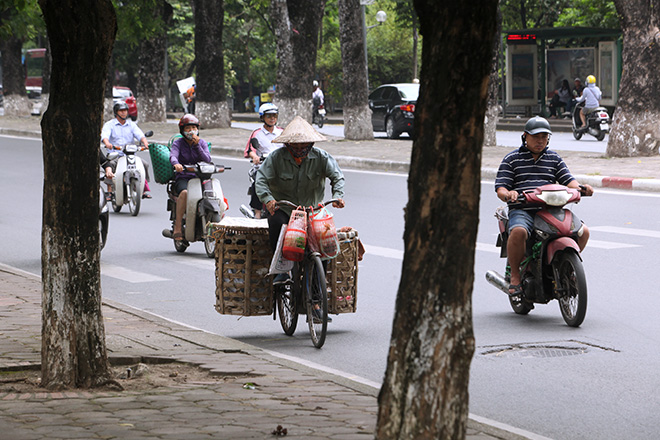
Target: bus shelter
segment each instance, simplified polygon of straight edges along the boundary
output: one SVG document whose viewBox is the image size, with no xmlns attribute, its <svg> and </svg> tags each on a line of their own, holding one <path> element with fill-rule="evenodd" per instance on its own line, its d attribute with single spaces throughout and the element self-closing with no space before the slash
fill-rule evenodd
<svg viewBox="0 0 660 440">
<path fill-rule="evenodd" d="M 576 27 L 559 27 L 557 28 L 537 28 L 506 31 L 506 49 L 505 114 L 510 106 L 539 107 L 542 114 L 546 115 L 546 104 L 556 90 L 560 87 L 563 80 L 567 79 L 572 89 L 574 78 L 580 78 L 586 87 L 586 76 L 594 74 L 597 78 L 597 84 L 602 92 L 601 104 L 607 106 L 615 106 L 618 98 L 618 92 L 621 75 L 621 57 L 622 43 L 620 30 Z"/>
</svg>

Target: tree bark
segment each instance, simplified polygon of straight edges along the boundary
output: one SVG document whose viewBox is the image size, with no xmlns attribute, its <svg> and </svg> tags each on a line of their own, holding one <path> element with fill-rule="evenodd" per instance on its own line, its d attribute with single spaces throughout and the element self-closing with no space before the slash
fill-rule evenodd
<svg viewBox="0 0 660 440">
<path fill-rule="evenodd" d="M 497 146 L 496 130 L 500 112 L 500 106 L 498 101 L 499 83 L 499 63 L 501 47 L 501 13 L 498 6 L 497 21 L 497 30 L 494 36 L 493 41 L 492 62 L 488 88 L 488 104 L 486 112 L 484 128 L 484 146 L 488 147 L 493 146 Z"/>
<path fill-rule="evenodd" d="M 110 378 L 101 305 L 98 215 L 99 173 L 99 134 L 102 122 L 103 96 L 108 61 L 116 31 L 116 16 L 111 0 L 38 0 L 46 23 L 52 54 L 51 94 L 50 105 L 41 122 L 43 145 L 44 173 L 42 245 L 42 385 L 51 389 L 74 387 L 90 387 L 106 383 Z"/>
<path fill-rule="evenodd" d="M 289 123 L 295 116 L 299 115 L 311 123 L 312 117 L 312 107 L 311 96 L 316 63 L 318 34 L 323 13 L 324 0 L 273 0 L 271 4 L 273 20 L 277 42 L 277 54 L 279 61 L 277 76 L 277 86 L 274 102 L 279 108 L 279 124 L 284 125 Z"/>
<path fill-rule="evenodd" d="M 373 130 L 371 118 L 372 112 L 368 105 L 368 95 L 367 76 L 362 38 L 356 38 L 356 34 L 360 36 L 363 24 L 359 0 L 338 0 L 341 51 L 342 55 L 344 135 L 347 139 L 358 140 L 373 140 Z"/>
<path fill-rule="evenodd" d="M 379 410 L 376 434 L 377 439 L 465 439 L 468 413 L 468 388 L 470 364 L 474 349 L 471 304 L 475 245 L 479 211 L 481 148 L 492 52 L 492 41 L 496 26 L 497 0 L 480 1 L 479 7 L 463 2 L 438 2 L 434 0 L 414 0 L 423 37 L 421 87 L 415 115 L 416 137 L 413 146 L 408 189 L 409 201 L 406 209 L 405 250 L 385 379 L 379 397 Z"/>
<path fill-rule="evenodd" d="M 42 104 L 41 113 L 45 112 L 48 107 L 49 103 L 50 87 L 50 80 L 52 61 L 52 57 L 51 53 L 50 44 L 46 38 L 46 51 L 44 61 L 42 77 L 42 89 L 41 96 Z"/>
<path fill-rule="evenodd" d="M 225 85 L 224 63 L 222 39 L 224 12 L 222 0 L 194 0 L 195 36 L 196 86 L 196 115 L 204 128 L 227 128 L 231 126 L 231 115 L 227 100 Z"/>
<path fill-rule="evenodd" d="M 4 106 L 6 116 L 30 116 L 31 112 L 31 104 L 27 96 L 25 85 L 25 74 L 21 60 L 21 53 L 23 42 L 20 38 L 10 37 L 0 43 L 0 50 L 2 59 L 2 63 Z"/>
<path fill-rule="evenodd" d="M 167 27 L 173 12 L 171 5 L 164 1 L 159 1 L 154 9 L 154 16 L 162 18 L 161 32 L 149 39 L 141 42 L 140 47 L 137 92 L 139 96 L 139 117 L 142 122 L 166 122 L 166 95 L 167 85 L 166 81 L 167 45 Z"/>
<path fill-rule="evenodd" d="M 623 51 L 622 56 L 623 72 L 620 84 L 618 103 L 614 116 L 606 152 L 608 156 L 621 157 L 658 155 L 660 145 L 660 101 L 658 97 L 660 93 L 660 78 L 657 74 L 657 67 L 660 63 L 660 10 L 655 2 L 636 0 L 615 0 L 615 6 L 621 18 L 621 25 L 623 33 Z"/>
</svg>

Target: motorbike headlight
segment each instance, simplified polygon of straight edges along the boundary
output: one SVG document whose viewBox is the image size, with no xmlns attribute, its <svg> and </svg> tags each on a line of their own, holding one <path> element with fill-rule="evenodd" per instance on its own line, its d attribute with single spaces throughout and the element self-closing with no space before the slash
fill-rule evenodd
<svg viewBox="0 0 660 440">
<path fill-rule="evenodd" d="M 215 172 L 215 166 L 214 164 L 210 164 L 206 163 L 204 164 L 200 164 L 199 167 L 200 172 L 206 174 L 211 174 Z"/>
<path fill-rule="evenodd" d="M 557 191 L 544 191 L 537 197 L 544 201 L 547 205 L 554 206 L 564 206 L 571 199 L 571 195 L 568 191 L 564 190 Z"/>
<path fill-rule="evenodd" d="M 125 151 L 128 153 L 136 153 L 138 148 L 136 145 L 126 145 L 125 147 Z"/>
</svg>

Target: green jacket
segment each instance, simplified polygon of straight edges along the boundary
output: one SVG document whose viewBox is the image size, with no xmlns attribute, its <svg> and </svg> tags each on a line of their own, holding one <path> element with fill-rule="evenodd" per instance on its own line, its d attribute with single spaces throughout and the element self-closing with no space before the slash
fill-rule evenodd
<svg viewBox="0 0 660 440">
<path fill-rule="evenodd" d="M 265 204 L 272 200 L 287 200 L 301 206 L 314 206 L 323 201 L 325 190 L 325 179 L 329 178 L 332 188 L 332 199 L 343 198 L 344 194 L 344 178 L 343 174 L 334 158 L 327 152 L 316 147 L 312 149 L 299 166 L 285 146 L 272 151 L 260 167 L 256 175 L 255 187 L 258 198 Z M 280 209 L 290 214 L 291 208 L 282 205 Z"/>
</svg>

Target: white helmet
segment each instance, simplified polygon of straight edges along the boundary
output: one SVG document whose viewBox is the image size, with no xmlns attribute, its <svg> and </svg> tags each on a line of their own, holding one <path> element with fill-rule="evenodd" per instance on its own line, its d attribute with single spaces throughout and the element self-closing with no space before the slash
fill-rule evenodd
<svg viewBox="0 0 660 440">
<path fill-rule="evenodd" d="M 319 85 L 318 81 L 314 80 L 313 82 L 313 86 L 316 87 L 320 86 Z"/>
<path fill-rule="evenodd" d="M 262 116 L 265 114 L 278 114 L 278 107 L 271 103 L 263 103 L 259 108 L 259 115 Z"/>
</svg>

